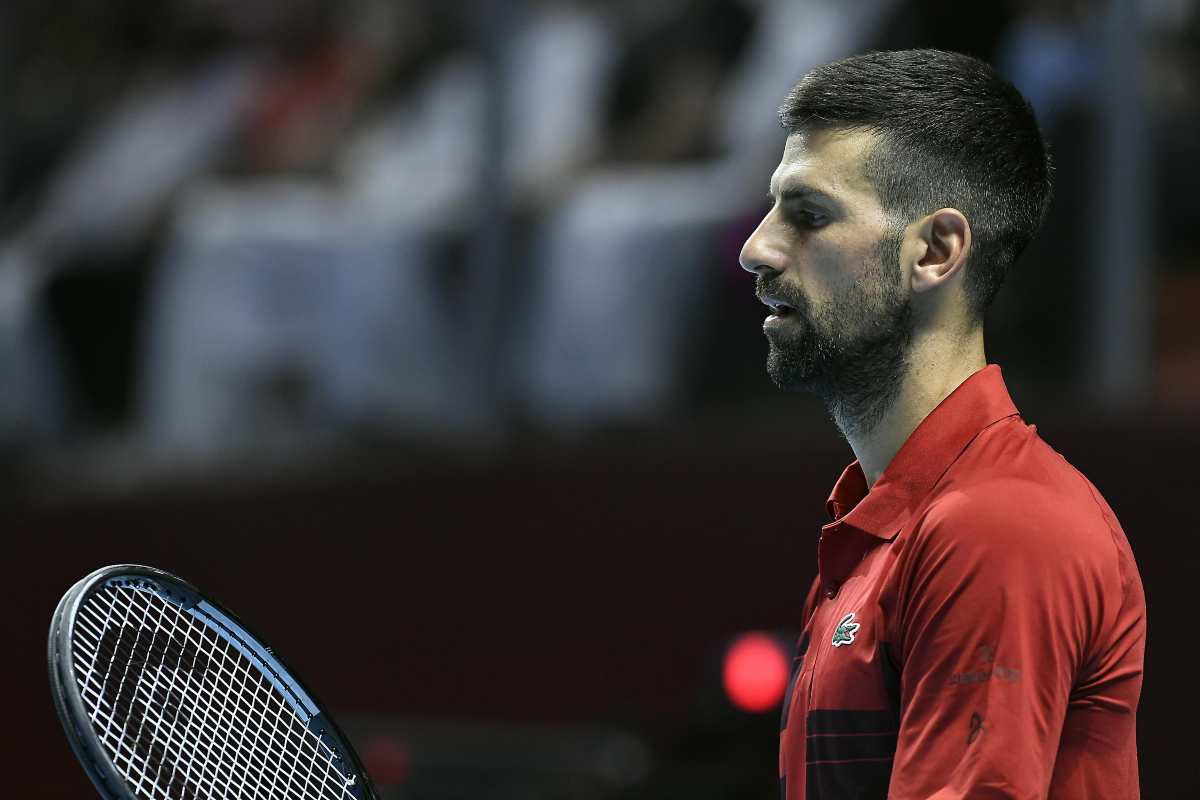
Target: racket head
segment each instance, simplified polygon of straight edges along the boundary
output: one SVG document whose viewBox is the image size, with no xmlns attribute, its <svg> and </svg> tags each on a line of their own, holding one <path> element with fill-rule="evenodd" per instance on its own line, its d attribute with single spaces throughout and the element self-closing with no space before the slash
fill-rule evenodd
<svg viewBox="0 0 1200 800">
<path fill-rule="evenodd" d="M 211 796 L 233 798 L 263 796 L 309 800 L 377 800 L 378 793 L 346 737 L 310 691 L 280 659 L 235 616 L 182 579 L 153 567 L 124 564 L 104 567 L 81 579 L 64 594 L 52 617 L 48 641 L 48 666 L 54 703 L 70 745 L 101 796 L 109 800 L 195 800 Z"/>
</svg>

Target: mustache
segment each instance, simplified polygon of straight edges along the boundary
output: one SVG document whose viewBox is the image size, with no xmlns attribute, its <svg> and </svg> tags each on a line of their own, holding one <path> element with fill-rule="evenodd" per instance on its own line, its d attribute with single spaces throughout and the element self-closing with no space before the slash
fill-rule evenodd
<svg viewBox="0 0 1200 800">
<path fill-rule="evenodd" d="M 787 304 L 799 313 L 807 315 L 807 300 L 796 288 L 785 283 L 778 277 L 769 278 L 760 274 L 756 276 L 755 289 L 756 294 L 760 299 L 767 296 L 774 298 Z"/>
</svg>

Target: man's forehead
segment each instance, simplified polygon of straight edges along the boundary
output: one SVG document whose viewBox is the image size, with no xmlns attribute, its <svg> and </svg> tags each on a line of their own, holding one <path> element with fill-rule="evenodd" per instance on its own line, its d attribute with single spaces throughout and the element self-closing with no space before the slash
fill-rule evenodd
<svg viewBox="0 0 1200 800">
<path fill-rule="evenodd" d="M 797 188 L 816 190 L 836 199 L 849 200 L 857 195 L 874 200 L 877 193 L 863 172 L 863 164 L 873 142 L 872 134 L 861 131 L 809 131 L 794 133 L 787 137 L 783 156 L 771 179 L 770 190 L 773 196 Z"/>
</svg>

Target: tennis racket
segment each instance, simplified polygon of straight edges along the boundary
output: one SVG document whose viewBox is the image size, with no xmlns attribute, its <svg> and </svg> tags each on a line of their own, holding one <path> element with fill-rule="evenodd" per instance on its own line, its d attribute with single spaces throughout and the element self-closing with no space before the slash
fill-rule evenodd
<svg viewBox="0 0 1200 800">
<path fill-rule="evenodd" d="M 55 704 L 73 750 L 105 800 L 277 800 L 377 800 L 376 792 L 348 741 L 322 707 L 277 656 L 228 612 L 181 579 L 157 569 L 132 564 L 102 568 L 77 582 L 60 601 L 52 618 L 48 647 L 49 673 Z"/>
</svg>

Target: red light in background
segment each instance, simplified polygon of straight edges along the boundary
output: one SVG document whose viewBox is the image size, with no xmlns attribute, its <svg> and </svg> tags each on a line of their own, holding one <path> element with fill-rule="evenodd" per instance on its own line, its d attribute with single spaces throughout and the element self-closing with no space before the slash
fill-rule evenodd
<svg viewBox="0 0 1200 800">
<path fill-rule="evenodd" d="M 780 703 L 785 692 L 789 669 L 789 659 L 784 647 L 773 637 L 763 632 L 748 632 L 737 637 L 726 652 L 723 667 L 723 681 L 726 694 L 735 707 L 746 712 L 760 712 L 769 711 Z"/>
<path fill-rule="evenodd" d="M 408 776 L 410 765 L 410 753 L 403 741 L 389 735 L 377 735 L 367 740 L 365 748 L 361 752 L 364 767 L 375 783 L 382 787 L 402 785 Z"/>
</svg>

